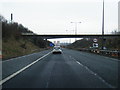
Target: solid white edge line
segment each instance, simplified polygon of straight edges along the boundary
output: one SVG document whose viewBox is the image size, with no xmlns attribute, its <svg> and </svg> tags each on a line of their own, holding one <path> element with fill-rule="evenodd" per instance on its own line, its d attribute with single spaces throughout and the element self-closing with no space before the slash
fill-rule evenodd
<svg viewBox="0 0 120 90">
<path fill-rule="evenodd" d="M 1 85 L 10 79 L 14 77 L 23 71 L 31 66 L 36 63 L 40 60 L 49 55 L 51 52 L 48 53 L 43 56 L 39 58 L 35 61 L 21 69 L 11 75 L 4 79 L 0 81 L 0 85 Z"/>
</svg>

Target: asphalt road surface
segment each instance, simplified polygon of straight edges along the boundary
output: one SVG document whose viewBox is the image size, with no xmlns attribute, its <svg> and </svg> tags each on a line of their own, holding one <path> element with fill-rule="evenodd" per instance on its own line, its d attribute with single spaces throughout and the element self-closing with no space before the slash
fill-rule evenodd
<svg viewBox="0 0 120 90">
<path fill-rule="evenodd" d="M 96 55 L 91 53 L 87 53 L 73 50 L 66 49 L 62 49 L 64 53 L 60 54 L 56 54 L 48 53 L 52 50 L 48 50 L 38 53 L 32 54 L 18 58 L 12 59 L 13 60 L 8 60 L 3 62 L 3 80 L 6 79 L 6 80 L 2 85 L 3 88 L 116 88 L 118 84 L 118 65 L 119 61 L 118 60 L 102 56 Z M 21 69 L 35 61 L 35 60 L 39 60 L 38 61 L 19 73 L 15 75 L 11 78 L 7 80 L 6 78 L 15 73 Z"/>
</svg>

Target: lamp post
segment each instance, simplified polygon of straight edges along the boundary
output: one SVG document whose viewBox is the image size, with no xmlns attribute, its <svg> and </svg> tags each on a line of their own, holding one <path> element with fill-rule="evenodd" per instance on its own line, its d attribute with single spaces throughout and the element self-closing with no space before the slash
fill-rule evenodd
<svg viewBox="0 0 120 90">
<path fill-rule="evenodd" d="M 104 49 L 104 45 L 105 41 L 104 36 L 104 0 L 103 1 L 103 10 L 102 23 L 102 49 Z"/>
<path fill-rule="evenodd" d="M 77 35 L 77 24 L 82 22 L 70 22 L 75 24 L 75 35 Z M 76 42 L 76 37 L 75 40 Z"/>
</svg>

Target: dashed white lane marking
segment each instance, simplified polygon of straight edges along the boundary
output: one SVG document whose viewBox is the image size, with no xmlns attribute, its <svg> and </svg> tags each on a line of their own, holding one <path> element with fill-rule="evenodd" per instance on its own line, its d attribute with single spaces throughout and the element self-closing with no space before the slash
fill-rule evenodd
<svg viewBox="0 0 120 90">
<path fill-rule="evenodd" d="M 80 62 L 76 61 L 76 62 L 82 66 L 83 66 Z"/>
<path fill-rule="evenodd" d="M 52 73 L 53 72 L 50 72 L 50 76 L 48 80 L 45 88 L 48 88 L 50 80 Z"/>
<path fill-rule="evenodd" d="M 92 74 L 96 76 L 103 82 L 111 88 L 115 88 L 113 86 L 109 84 L 101 77 L 96 73 L 91 70 L 86 66 L 85 66 L 79 62 L 77 61 L 76 60 L 77 63 L 86 69 Z"/>
<path fill-rule="evenodd" d="M 0 81 L 0 85 L 2 85 L 4 83 L 17 75 L 28 68 L 42 59 L 50 54 L 52 52 L 50 52 L 46 54 L 35 61 L 21 69 L 11 75 L 4 79 Z"/>
<path fill-rule="evenodd" d="M 96 76 L 98 77 L 96 78 L 98 78 L 104 83 L 111 88 L 116 88 L 114 87 L 108 83 L 101 77 L 96 73 L 91 70 L 86 66 L 81 63 L 71 56 L 69 56 L 70 58 L 76 61 L 76 63 L 77 63 L 83 67 L 87 70 L 92 74 Z"/>
</svg>

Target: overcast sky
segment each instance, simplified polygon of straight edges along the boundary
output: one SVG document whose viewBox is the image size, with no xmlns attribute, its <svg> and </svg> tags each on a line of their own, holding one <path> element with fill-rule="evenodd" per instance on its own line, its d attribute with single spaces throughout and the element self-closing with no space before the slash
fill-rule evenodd
<svg viewBox="0 0 120 90">
<path fill-rule="evenodd" d="M 82 34 L 100 34 L 102 30 L 102 0 L 1 0 L 0 7 L 0 13 L 8 20 L 10 20 L 10 14 L 13 13 L 13 19 L 14 21 L 22 24 L 26 27 L 27 27 L 34 32 L 38 34 L 64 34 L 68 33 L 71 34 L 76 32 L 74 32 L 75 28 L 75 24 L 69 22 L 82 22 L 77 25 L 77 33 Z M 105 33 L 109 33 L 115 30 L 116 29 L 118 29 L 118 1 L 120 1 L 120 0 L 104 0 L 105 1 Z"/>
</svg>

